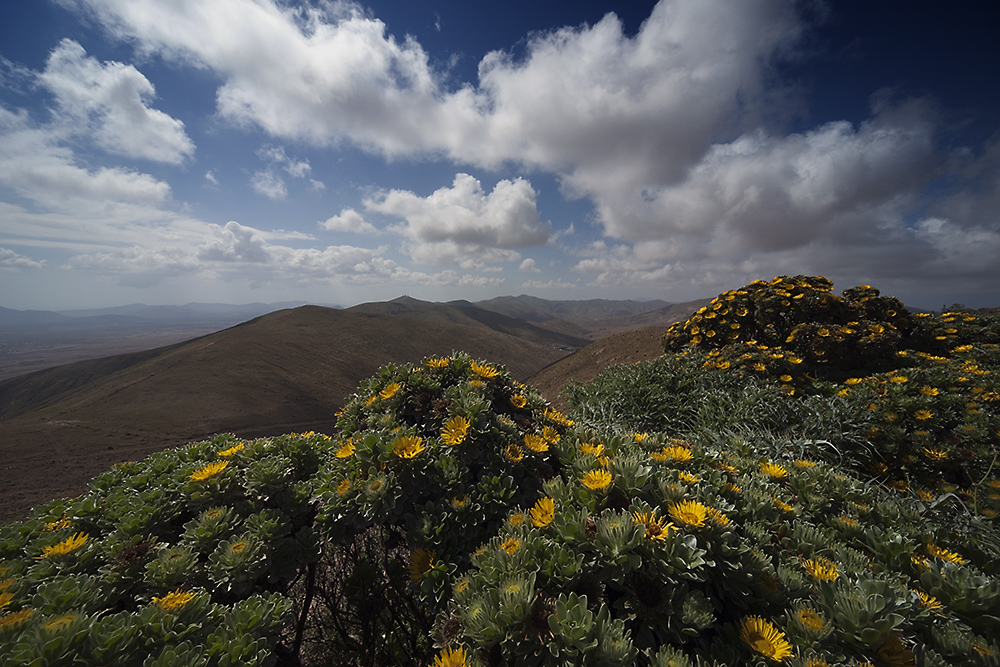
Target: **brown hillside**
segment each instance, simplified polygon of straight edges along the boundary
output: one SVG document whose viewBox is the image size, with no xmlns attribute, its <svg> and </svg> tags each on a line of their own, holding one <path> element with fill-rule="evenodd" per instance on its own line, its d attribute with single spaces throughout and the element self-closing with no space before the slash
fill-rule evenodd
<svg viewBox="0 0 1000 667">
<path fill-rule="evenodd" d="M 560 396 L 560 392 L 571 381 L 585 383 L 591 380 L 605 368 L 612 365 L 634 363 L 658 358 L 663 352 L 661 340 L 664 332 L 664 327 L 656 326 L 618 333 L 593 343 L 554 363 L 528 378 L 527 383 L 535 387 L 558 409 L 565 411 L 567 407 Z"/>
<path fill-rule="evenodd" d="M 459 350 L 505 365 L 517 379 L 523 379 L 565 355 L 566 351 L 499 332 L 475 322 L 464 324 L 433 317 L 425 319 L 306 306 L 272 313 L 240 325 L 189 342 L 132 355 L 65 366 L 0 382 L 0 403 L 16 403 L 18 415 L 0 420 L 0 450 L 4 458 L 0 473 L 0 521 L 16 519 L 31 507 L 53 497 L 83 493 L 87 480 L 119 461 L 138 459 L 154 451 L 229 430 L 245 436 L 268 435 L 305 430 L 332 431 L 335 412 L 360 381 L 374 374 L 382 364 L 414 361 Z"/>
</svg>

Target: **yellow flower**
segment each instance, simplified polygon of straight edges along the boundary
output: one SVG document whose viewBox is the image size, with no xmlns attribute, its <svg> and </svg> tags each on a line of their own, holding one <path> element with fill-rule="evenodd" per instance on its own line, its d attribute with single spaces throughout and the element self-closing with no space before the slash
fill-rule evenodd
<svg viewBox="0 0 1000 667">
<path fill-rule="evenodd" d="M 190 474 L 190 479 L 197 481 L 203 481 L 212 477 L 220 473 L 228 466 L 229 462 L 227 461 L 220 461 L 208 464 Z"/>
<path fill-rule="evenodd" d="M 549 445 L 543 436 L 528 433 L 524 435 L 524 442 L 528 449 L 535 452 L 541 453 L 549 450 Z"/>
<path fill-rule="evenodd" d="M 64 518 L 51 522 L 47 522 L 44 529 L 46 531 L 53 531 L 72 526 L 72 521 L 68 518 L 64 517 Z"/>
<path fill-rule="evenodd" d="M 933 413 L 926 409 L 919 409 L 914 413 L 914 417 L 918 420 L 928 420 L 933 417 Z"/>
<path fill-rule="evenodd" d="M 221 457 L 229 457 L 240 451 L 244 450 L 244 443 L 240 443 L 228 449 L 216 453 Z"/>
<path fill-rule="evenodd" d="M 946 451 L 935 448 L 924 448 L 923 451 L 924 456 L 929 460 L 934 461 L 941 461 L 947 459 L 948 455 Z"/>
<path fill-rule="evenodd" d="M 929 396 L 936 396 L 940 394 L 940 390 L 938 388 L 927 386 L 922 386 L 919 391 L 922 394 Z"/>
<path fill-rule="evenodd" d="M 889 382 L 899 384 L 908 382 L 908 378 L 904 376 L 897 376 L 890 377 Z"/>
<path fill-rule="evenodd" d="M 780 465 L 769 462 L 762 462 L 760 465 L 761 472 L 773 478 L 778 479 L 784 478 L 788 476 L 787 470 Z"/>
<path fill-rule="evenodd" d="M 435 368 L 444 368 L 448 367 L 450 359 L 446 358 L 442 357 L 443 358 L 431 358 L 426 362 L 428 367 Z"/>
<path fill-rule="evenodd" d="M 465 417 L 459 416 L 454 416 L 447 421 L 442 430 L 442 441 L 446 444 L 452 446 L 461 444 L 467 436 L 471 424 Z"/>
<path fill-rule="evenodd" d="M 417 436 L 406 435 L 398 437 L 395 441 L 393 447 L 393 453 L 398 457 L 402 459 L 412 459 L 426 449 L 421 438 Z"/>
<path fill-rule="evenodd" d="M 794 507 L 778 498 L 774 497 L 773 499 L 775 506 L 783 511 L 788 512 L 794 512 Z"/>
<path fill-rule="evenodd" d="M 56 558 L 68 555 L 81 548 L 89 538 L 88 534 L 80 532 L 54 545 L 44 547 L 42 554 L 37 558 Z"/>
<path fill-rule="evenodd" d="M 539 528 L 544 528 L 551 524 L 554 519 L 555 508 L 553 499 L 549 497 L 543 497 L 537 501 L 530 511 L 530 517 L 532 525 Z"/>
<path fill-rule="evenodd" d="M 434 659 L 433 664 L 429 667 L 467 667 L 467 657 L 464 648 L 460 647 L 456 649 L 446 649 Z"/>
<path fill-rule="evenodd" d="M 816 466 L 816 463 L 806 460 L 797 460 L 793 462 L 797 467 L 802 468 L 811 468 Z"/>
<path fill-rule="evenodd" d="M 527 402 L 525 396 L 521 394 L 515 394 L 511 397 L 510 402 L 514 407 L 519 408 L 524 408 Z"/>
<path fill-rule="evenodd" d="M 918 606 L 928 609 L 932 611 L 936 611 L 944 608 L 944 605 L 934 597 L 922 591 L 917 591 L 919 598 Z"/>
<path fill-rule="evenodd" d="M 690 527 L 698 528 L 703 526 L 708 514 L 707 507 L 696 501 L 686 500 L 688 501 L 676 502 L 672 503 L 668 509 L 671 516 L 678 522 Z"/>
<path fill-rule="evenodd" d="M 574 422 L 561 413 L 550 408 L 546 408 L 543 413 L 545 417 L 554 422 L 563 426 L 572 426 Z"/>
<path fill-rule="evenodd" d="M 510 461 L 514 462 L 518 462 L 522 460 L 523 456 L 523 451 L 518 445 L 514 444 L 509 444 L 505 450 L 506 456 Z"/>
<path fill-rule="evenodd" d="M 757 616 L 749 616 L 742 620 L 740 626 L 740 637 L 753 651 L 771 660 L 782 661 L 792 654 L 792 647 L 784 638 L 784 633 L 780 632 L 769 622 Z"/>
<path fill-rule="evenodd" d="M 779 377 L 779 379 L 783 382 L 787 382 L 785 383 L 792 382 L 793 378 L 789 375 L 788 374 L 784 374 Z"/>
<path fill-rule="evenodd" d="M 468 501 L 468 498 L 466 494 L 461 494 L 456 496 L 452 500 L 452 504 L 454 508 L 459 509 L 464 508 Z"/>
<path fill-rule="evenodd" d="M 396 382 L 392 382 L 384 388 L 379 392 L 379 396 L 384 399 L 388 399 L 393 397 L 397 393 L 402 386 Z"/>
<path fill-rule="evenodd" d="M 365 405 L 370 406 L 376 402 L 378 398 L 378 395 L 372 395 L 365 400 Z"/>
<path fill-rule="evenodd" d="M 812 631 L 817 632 L 822 631 L 825 626 L 825 621 L 817 612 L 807 609 L 801 609 L 797 615 L 799 620 L 804 627 Z"/>
<path fill-rule="evenodd" d="M 337 485 L 336 491 L 338 495 L 343 495 L 347 493 L 351 488 L 351 484 L 350 480 L 345 478 Z"/>
<path fill-rule="evenodd" d="M 337 458 L 345 458 L 349 457 L 353 454 L 355 450 L 355 446 L 353 442 L 349 439 L 342 444 L 335 454 Z"/>
<path fill-rule="evenodd" d="M 474 361 L 471 364 L 471 368 L 474 373 L 479 376 L 487 379 L 497 377 L 500 373 L 490 366 L 485 364 L 480 364 Z"/>
<path fill-rule="evenodd" d="M 668 522 L 661 518 L 656 516 L 654 512 L 633 512 L 633 518 L 636 525 L 643 525 L 645 530 L 645 537 L 652 541 L 665 541 L 670 535 L 670 531 L 675 529 L 672 523 Z"/>
<path fill-rule="evenodd" d="M 501 549 L 509 555 L 513 555 L 519 548 L 520 544 L 519 540 L 513 538 L 509 538 L 501 544 Z"/>
<path fill-rule="evenodd" d="M 690 449 L 679 445 L 664 446 L 661 453 L 667 458 L 677 462 L 686 462 L 693 459 L 693 455 Z"/>
<path fill-rule="evenodd" d="M 960 565 L 964 563 L 965 559 L 955 552 L 950 551 L 939 546 L 933 543 L 928 543 L 926 546 L 927 551 L 933 556 L 945 561 Z"/>
<path fill-rule="evenodd" d="M 707 517 L 719 526 L 727 526 L 730 522 L 729 517 L 714 507 L 706 507 Z"/>
<path fill-rule="evenodd" d="M 810 559 L 802 561 L 802 565 L 810 575 L 819 580 L 824 581 L 832 581 L 838 578 L 839 574 L 839 569 L 837 564 L 823 557 L 818 556 L 814 559 Z"/>
<path fill-rule="evenodd" d="M 509 517 L 509 523 L 514 526 L 523 524 L 525 518 L 523 513 L 515 513 Z"/>
<path fill-rule="evenodd" d="M 612 481 L 612 477 L 611 473 L 605 470 L 594 470 L 588 472 L 583 476 L 582 481 L 585 487 L 592 490 L 602 490 L 608 487 Z"/>
<path fill-rule="evenodd" d="M 859 384 L 863 381 L 861 378 L 852 377 L 845 380 L 844 384 L 851 386 L 853 386 Z"/>
<path fill-rule="evenodd" d="M 550 426 L 543 426 L 542 436 L 545 440 L 547 442 L 551 444 L 555 444 L 559 442 L 561 438 L 561 436 L 558 431 Z"/>
<path fill-rule="evenodd" d="M 578 451 L 584 454 L 590 454 L 596 457 L 601 456 L 604 450 L 604 445 L 600 443 L 581 443 L 578 447 Z"/>
<path fill-rule="evenodd" d="M 0 617 L 0 628 L 13 627 L 28 619 L 34 612 L 34 609 L 27 608 L 16 612 L 7 613 Z"/>
<path fill-rule="evenodd" d="M 697 477 L 687 472 L 679 471 L 678 474 L 678 478 L 683 481 L 691 483 L 696 483 L 701 480 Z"/>
<path fill-rule="evenodd" d="M 152 601 L 165 611 L 175 611 L 181 608 L 194 598 L 195 594 L 191 592 L 186 592 L 178 589 L 161 598 L 153 597 Z"/>
<path fill-rule="evenodd" d="M 409 570 L 411 578 L 414 582 L 418 582 L 423 576 L 427 572 L 432 569 L 434 560 L 436 556 L 436 551 L 419 548 L 410 553 Z"/>
<path fill-rule="evenodd" d="M 43 625 L 44 629 L 50 631 L 57 631 L 72 624 L 77 618 L 74 614 L 68 614 L 51 619 Z"/>
</svg>

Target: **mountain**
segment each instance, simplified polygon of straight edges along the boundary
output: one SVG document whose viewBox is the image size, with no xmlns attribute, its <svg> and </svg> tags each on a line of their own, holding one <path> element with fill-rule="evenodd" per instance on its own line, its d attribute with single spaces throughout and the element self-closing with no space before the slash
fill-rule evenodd
<svg viewBox="0 0 1000 667">
<path fill-rule="evenodd" d="M 238 305 L 224 304 L 190 303 L 183 306 L 151 306 L 140 304 L 101 309 L 53 311 L 22 311 L 0 308 L 0 380 L 67 363 L 154 348 L 187 340 L 223 329 L 273 311 L 300 304 L 271 304 L 255 303 Z"/>
<path fill-rule="evenodd" d="M 643 301 L 598 299 L 574 301 L 551 301 L 525 295 L 515 297 L 501 297 L 472 304 L 476 307 L 532 322 L 541 328 L 595 341 L 615 333 L 650 326 L 668 326 L 677 321 L 685 319 L 698 308 L 710 302 L 709 299 L 673 304 L 662 300 Z"/>
<path fill-rule="evenodd" d="M 587 300 L 547 300 L 526 295 L 521 295 L 516 297 L 508 296 L 473 303 L 477 307 L 534 322 L 542 322 L 554 319 L 559 319 L 574 323 L 588 323 L 609 319 L 625 317 L 660 309 L 672 305 L 667 302 L 658 300 L 646 301 L 595 299 Z"/>
<path fill-rule="evenodd" d="M 194 340 L 142 352 L 68 364 L 0 382 L 0 441 L 5 464 L 0 472 L 0 520 L 9 519 L 46 499 L 68 493 L 81 493 L 87 480 L 122 459 L 136 459 L 161 449 L 229 430 L 248 437 L 306 430 L 333 431 L 336 411 L 359 384 L 387 363 L 414 362 L 431 355 L 447 355 L 459 350 L 505 365 L 521 381 L 566 354 L 566 337 L 556 336 L 545 342 L 545 331 L 530 331 L 533 341 L 493 329 L 479 320 L 490 320 L 495 314 L 473 317 L 468 309 L 411 301 L 339 310 L 310 306 L 278 311 Z M 505 328 L 516 324 L 502 319 Z"/>
</svg>

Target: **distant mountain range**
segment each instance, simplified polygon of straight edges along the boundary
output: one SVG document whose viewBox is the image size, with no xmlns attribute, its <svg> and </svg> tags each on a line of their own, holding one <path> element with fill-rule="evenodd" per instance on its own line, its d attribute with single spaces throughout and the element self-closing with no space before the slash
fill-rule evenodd
<svg viewBox="0 0 1000 667">
<path fill-rule="evenodd" d="M 307 430 L 333 431 L 336 411 L 359 384 L 387 363 L 417 362 L 427 356 L 461 351 L 506 366 L 517 379 L 529 382 L 543 370 L 549 399 L 555 398 L 564 380 L 592 378 L 609 357 L 626 362 L 656 355 L 653 342 L 669 324 L 687 316 L 705 302 L 665 305 L 661 302 L 549 302 L 531 297 L 514 297 L 475 304 L 467 302 L 433 303 L 402 297 L 388 302 L 364 304 L 347 309 L 305 306 L 271 312 L 227 328 L 167 346 L 64 364 L 0 381 L 0 452 L 5 460 L 0 470 L 0 520 L 14 518 L 31 506 L 57 495 L 81 493 L 87 480 L 119 460 L 140 458 L 157 450 L 225 431 L 248 437 Z M 591 344 L 595 332 L 617 328 L 624 331 L 629 320 L 643 326 L 653 321 L 640 352 L 624 342 L 621 354 L 607 354 L 610 338 Z M 82 317 L 139 317 L 142 307 L 135 306 L 132 314 L 110 313 Z M 568 362 L 582 353 L 583 364 Z M 569 363 L 566 374 L 558 371 L 562 363 Z M 601 354 L 587 354 L 596 344 Z"/>
</svg>

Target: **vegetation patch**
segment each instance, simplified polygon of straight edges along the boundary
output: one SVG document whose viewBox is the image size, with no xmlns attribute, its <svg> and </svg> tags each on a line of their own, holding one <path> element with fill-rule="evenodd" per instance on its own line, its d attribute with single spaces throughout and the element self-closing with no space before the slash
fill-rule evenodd
<svg viewBox="0 0 1000 667">
<path fill-rule="evenodd" d="M 302 434 L 254 440 L 223 436 L 120 465 L 93 480 L 90 494 L 37 507 L 28 521 L 0 527 L 0 652 L 18 664 L 408 664 L 441 667 L 509 665 L 868 665 L 885 667 L 1000 664 L 1000 532 L 995 521 L 1000 507 L 1000 349 L 1000 317 L 956 308 L 940 315 L 912 313 L 867 285 L 835 295 L 825 277 L 784 276 L 724 293 L 666 334 L 661 359 L 608 369 L 589 384 L 568 387 L 569 418 L 551 409 L 538 392 L 511 379 L 505 368 L 461 353 L 384 367 L 347 398 L 334 435 Z"/>
</svg>

